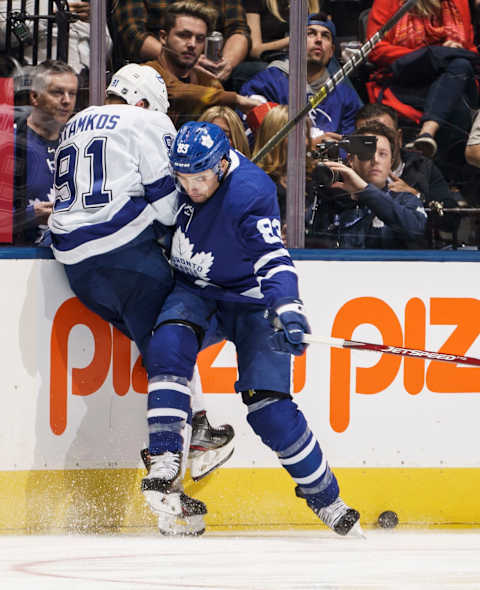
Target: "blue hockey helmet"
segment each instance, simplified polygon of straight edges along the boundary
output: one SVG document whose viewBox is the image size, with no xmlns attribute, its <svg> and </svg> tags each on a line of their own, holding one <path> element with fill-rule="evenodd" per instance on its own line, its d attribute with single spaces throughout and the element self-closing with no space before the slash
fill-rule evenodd
<svg viewBox="0 0 480 590">
<path fill-rule="evenodd" d="M 221 161 L 224 157 L 229 161 L 230 142 L 222 129 L 213 123 L 192 121 L 185 124 L 180 128 L 170 151 L 170 161 L 173 171 L 177 173 L 195 174 L 210 169 L 215 171 L 220 182 L 222 175 L 220 165 Z"/>
</svg>

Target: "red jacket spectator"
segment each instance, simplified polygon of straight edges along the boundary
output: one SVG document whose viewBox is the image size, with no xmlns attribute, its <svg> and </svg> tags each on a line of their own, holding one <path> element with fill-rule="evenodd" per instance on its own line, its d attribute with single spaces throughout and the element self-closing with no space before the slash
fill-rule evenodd
<svg viewBox="0 0 480 590">
<path fill-rule="evenodd" d="M 421 125 L 417 138 L 407 146 L 421 151 L 427 157 L 435 157 L 440 142 L 444 160 L 450 161 L 449 147 L 454 145 L 456 153 L 463 153 L 465 140 L 471 125 L 470 112 L 476 108 L 478 103 L 478 90 L 475 84 L 475 69 L 478 65 L 478 54 L 474 41 L 474 33 L 468 0 L 418 0 L 417 4 L 392 27 L 369 55 L 369 59 L 378 68 L 367 85 L 370 101 L 385 103 Z M 369 16 L 366 33 L 369 37 L 379 30 L 404 4 L 404 0 L 374 0 Z M 457 165 L 463 165 L 463 158 Z"/>
<path fill-rule="evenodd" d="M 438 26 L 433 25 L 430 19 L 423 17 L 414 12 L 408 12 L 385 36 L 383 40 L 379 42 L 369 55 L 369 61 L 380 67 L 389 66 L 397 59 L 420 48 L 429 45 L 441 45 L 448 39 L 460 42 L 464 49 L 477 52 L 474 42 L 474 33 L 468 0 L 455 0 L 442 3 L 443 20 L 445 24 Z M 370 37 L 384 25 L 399 9 L 405 3 L 401 0 L 375 0 L 369 15 L 367 27 L 367 36 Z"/>
</svg>

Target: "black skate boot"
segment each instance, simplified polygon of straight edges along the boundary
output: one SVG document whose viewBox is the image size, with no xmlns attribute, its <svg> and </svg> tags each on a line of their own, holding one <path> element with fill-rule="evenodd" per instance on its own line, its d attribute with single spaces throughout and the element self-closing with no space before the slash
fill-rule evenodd
<svg viewBox="0 0 480 590">
<path fill-rule="evenodd" d="M 191 476 L 194 481 L 198 481 L 226 462 L 232 456 L 234 449 L 234 430 L 232 426 L 228 424 L 221 425 L 217 428 L 213 428 L 208 421 L 205 411 L 199 411 L 193 416 L 192 423 L 192 435 L 190 445 L 189 459 Z"/>
</svg>

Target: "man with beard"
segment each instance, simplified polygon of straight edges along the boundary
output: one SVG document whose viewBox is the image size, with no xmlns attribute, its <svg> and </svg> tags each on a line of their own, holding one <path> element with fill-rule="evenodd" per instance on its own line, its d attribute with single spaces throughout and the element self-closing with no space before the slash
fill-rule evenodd
<svg viewBox="0 0 480 590">
<path fill-rule="evenodd" d="M 111 26 L 113 35 L 116 42 L 116 49 L 123 60 L 133 61 L 137 62 L 157 58 L 162 50 L 162 45 L 158 38 L 166 12 L 174 0 L 112 0 Z M 202 0 L 202 4 L 211 7 L 217 14 L 215 29 L 222 34 L 224 42 L 219 61 L 211 61 L 205 54 L 200 57 L 200 65 L 211 73 L 218 80 L 225 81 L 230 77 L 231 71 L 247 57 L 251 44 L 249 27 L 247 23 L 242 0 Z"/>
<path fill-rule="evenodd" d="M 223 90 L 221 83 L 204 69 L 195 67 L 204 50 L 206 36 L 212 32 L 216 18 L 216 10 L 193 0 L 183 0 L 169 5 L 165 12 L 164 24 L 159 36 L 163 49 L 158 58 L 145 64 L 155 69 L 163 78 L 167 87 L 170 109 L 168 114 L 178 128 L 185 121 L 194 119 L 207 108 L 216 105 L 226 105 L 247 112 L 261 101 Z"/>
<path fill-rule="evenodd" d="M 358 95 L 351 85 L 344 81 L 335 88 L 320 105 L 308 112 L 312 122 L 312 129 L 311 134 L 313 139 L 319 138 L 323 140 L 339 140 L 341 135 L 353 133 L 355 115 L 362 103 Z M 308 16 L 307 31 L 307 98 L 316 94 L 325 83 L 329 77 L 328 65 L 334 54 L 336 29 L 334 24 L 323 12 Z M 289 85 L 289 59 L 271 61 L 267 69 L 257 74 L 242 86 L 240 94 L 265 101 L 281 104 L 288 104 Z"/>
</svg>

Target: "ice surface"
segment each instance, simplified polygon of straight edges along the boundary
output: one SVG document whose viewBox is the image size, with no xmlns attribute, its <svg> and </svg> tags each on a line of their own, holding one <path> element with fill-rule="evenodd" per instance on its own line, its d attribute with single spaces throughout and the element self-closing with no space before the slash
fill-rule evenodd
<svg viewBox="0 0 480 590">
<path fill-rule="evenodd" d="M 167 538 L 155 535 L 73 536 L 0 536 L 0 590 L 111 590 L 161 589 L 258 590 L 343 590 L 366 589 L 480 589 L 480 533 L 479 529 L 457 530 L 396 530 L 366 530 L 367 540 L 338 537 L 326 530 L 308 531 L 234 533 L 207 533 L 201 538 Z"/>
</svg>

